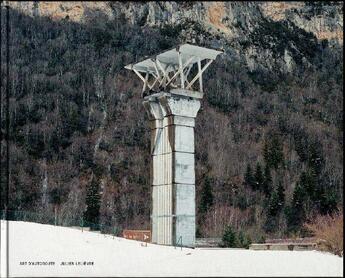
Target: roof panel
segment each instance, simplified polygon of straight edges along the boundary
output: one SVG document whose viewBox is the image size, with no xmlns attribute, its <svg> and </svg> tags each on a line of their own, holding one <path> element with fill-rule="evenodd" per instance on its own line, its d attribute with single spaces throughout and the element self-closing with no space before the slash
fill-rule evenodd
<svg viewBox="0 0 345 278">
<path fill-rule="evenodd" d="M 178 54 L 177 50 L 178 48 L 181 54 L 182 64 L 186 63 L 191 57 L 193 57 L 189 64 L 193 64 L 197 62 L 200 57 L 201 61 L 205 59 L 209 59 L 213 60 L 216 59 L 217 55 L 224 52 L 218 50 L 201 47 L 189 44 L 184 44 L 174 48 L 166 51 L 139 62 L 125 66 L 126 69 L 135 69 L 141 72 L 156 72 L 155 68 L 154 59 L 156 59 L 166 67 L 169 65 L 179 65 L 178 58 Z M 167 71 L 169 72 L 175 70 L 171 67 L 168 67 Z"/>
</svg>

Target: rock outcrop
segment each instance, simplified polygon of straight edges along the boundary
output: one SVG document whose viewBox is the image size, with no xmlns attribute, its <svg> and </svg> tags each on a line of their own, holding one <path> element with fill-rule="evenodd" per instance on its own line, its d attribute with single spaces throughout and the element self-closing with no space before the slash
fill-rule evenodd
<svg viewBox="0 0 345 278">
<path fill-rule="evenodd" d="M 239 26 L 250 28 L 255 26 L 257 22 L 263 18 L 269 19 L 276 22 L 279 21 L 288 20 L 294 23 L 300 28 L 312 33 L 319 39 L 335 40 L 342 45 L 343 39 L 343 14 L 341 2 L 260 2 L 253 3 L 247 2 L 162 2 L 158 1 L 146 2 L 81 2 L 77 1 L 65 2 L 32 1 L 24 2 L 15 2 L 9 1 L 10 6 L 32 16 L 47 16 L 55 20 L 66 18 L 73 21 L 82 22 L 88 12 L 102 12 L 111 18 L 123 12 L 127 19 L 134 24 L 140 23 L 151 26 L 160 26 L 166 24 L 176 24 L 187 19 L 193 21 L 203 24 L 206 28 L 210 28 L 230 36 L 236 36 L 241 32 L 236 32 Z"/>
<path fill-rule="evenodd" d="M 278 68 L 284 72 L 291 72 L 296 66 L 307 65 L 315 52 L 320 48 L 321 42 L 330 46 L 343 46 L 343 14 L 341 2 L 164 2 L 159 1 L 145 2 L 56 2 L 36 1 L 34 2 L 9 2 L 10 6 L 31 16 L 47 16 L 54 20 L 65 19 L 82 23 L 88 18 L 102 14 L 110 19 L 123 15 L 132 24 L 136 24 L 141 27 L 179 27 L 178 41 L 204 44 L 205 40 L 213 42 L 211 46 L 224 48 L 228 57 L 245 62 L 251 71 L 257 68 L 271 70 Z"/>
</svg>

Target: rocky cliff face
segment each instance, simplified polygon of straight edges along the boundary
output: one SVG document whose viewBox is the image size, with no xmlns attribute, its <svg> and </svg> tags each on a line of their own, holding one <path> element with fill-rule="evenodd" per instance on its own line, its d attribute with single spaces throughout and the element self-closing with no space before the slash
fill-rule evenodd
<svg viewBox="0 0 345 278">
<path fill-rule="evenodd" d="M 26 2 L 9 2 L 10 6 L 32 16 L 47 16 L 55 20 L 66 18 L 72 21 L 82 22 L 89 12 L 102 12 L 111 18 L 120 14 L 124 13 L 127 19 L 134 24 L 154 26 L 161 26 L 165 24 L 177 24 L 188 19 L 202 24 L 206 29 L 222 34 L 226 37 L 240 37 L 243 33 L 240 29 L 244 27 L 247 31 L 252 31 L 262 19 L 271 20 L 275 22 L 287 20 L 292 22 L 300 28 L 308 32 L 312 32 L 319 40 L 324 39 L 331 40 L 336 42 L 342 44 L 343 40 L 343 14 L 341 2 L 321 2 L 317 3 L 309 2 L 262 2 L 258 3 L 242 2 L 164 2 L 157 1 L 153 2 L 129 2 L 125 3 L 119 2 L 63 2 L 30 1 Z"/>
<path fill-rule="evenodd" d="M 258 3 L 252 2 L 129 2 L 50 2 L 39 1 L 35 2 L 9 2 L 12 7 L 32 16 L 46 16 L 56 20 L 65 19 L 81 23 L 91 17 L 101 14 L 105 15 L 110 19 L 123 15 L 128 21 L 141 27 L 169 27 L 179 33 L 177 42 L 189 42 L 203 44 L 206 38 L 213 38 L 213 47 L 223 47 L 228 57 L 246 63 L 250 70 L 261 69 L 275 70 L 277 68 L 284 72 L 289 72 L 301 65 L 307 65 L 314 52 L 318 50 L 321 40 L 331 46 L 343 45 L 343 17 L 342 4 L 338 2 L 321 2 L 317 3 L 307 2 L 262 2 Z"/>
</svg>

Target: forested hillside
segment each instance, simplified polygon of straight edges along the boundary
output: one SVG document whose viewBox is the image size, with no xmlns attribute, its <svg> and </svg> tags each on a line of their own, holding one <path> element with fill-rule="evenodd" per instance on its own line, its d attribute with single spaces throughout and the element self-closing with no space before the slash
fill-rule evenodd
<svg viewBox="0 0 345 278">
<path fill-rule="evenodd" d="M 273 20 L 262 15 L 255 17 L 255 25 L 236 26 L 243 36 L 231 39 L 222 33 L 215 33 L 193 19 L 157 26 L 140 21 L 131 23 L 124 13 L 117 12 L 111 19 L 100 11 L 85 13 L 83 22 L 71 21 L 68 17 L 57 20 L 43 16 L 31 16 L 10 7 L 10 117 L 9 142 L 10 150 L 9 209 L 19 211 L 34 211 L 44 218 L 56 215 L 60 224 L 67 225 L 81 220 L 122 228 L 145 229 L 150 227 L 150 186 L 149 182 L 150 136 L 148 121 L 140 96 L 141 84 L 134 74 L 124 69 L 125 65 L 184 42 L 190 42 L 207 47 L 222 47 L 226 52 L 208 68 L 204 77 L 205 96 L 196 121 L 196 172 L 198 237 L 222 237 L 226 225 L 256 241 L 269 237 L 280 237 L 305 234 L 303 224 L 317 215 L 332 213 L 343 205 L 343 52 L 341 43 L 319 38 L 289 20 Z M 2 8 L 1 31 L 1 82 L 2 175 L 6 166 L 5 134 L 6 40 L 5 8 Z M 340 3 L 332 3 L 321 5 L 309 3 L 309 17 L 324 14 Z M 254 9 L 250 5 L 242 10 L 248 13 Z M 5 187 L 6 177 L 2 176 L 2 193 Z M 5 209 L 3 195 L 0 209 Z"/>
</svg>

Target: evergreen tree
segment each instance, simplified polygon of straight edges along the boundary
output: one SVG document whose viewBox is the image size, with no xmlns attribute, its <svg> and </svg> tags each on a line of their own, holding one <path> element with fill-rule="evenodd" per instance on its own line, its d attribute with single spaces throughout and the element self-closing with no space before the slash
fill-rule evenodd
<svg viewBox="0 0 345 278">
<path fill-rule="evenodd" d="M 277 191 L 273 191 L 269 200 L 268 211 L 268 217 L 272 217 L 277 215 L 279 211 L 280 207 L 279 202 L 279 197 Z"/>
<path fill-rule="evenodd" d="M 315 139 L 311 141 L 308 146 L 308 166 L 313 170 L 315 175 L 318 176 L 321 174 L 324 163 L 323 153 L 322 150 L 322 146 L 320 142 L 317 142 L 319 141 Z"/>
<path fill-rule="evenodd" d="M 84 221 L 86 221 L 86 225 L 90 225 L 91 230 L 92 229 L 96 229 L 98 227 L 99 221 L 99 214 L 101 197 L 99 191 L 99 185 L 97 180 L 95 176 L 94 175 L 87 189 L 86 201 L 86 205 L 87 207 L 85 212 L 84 213 Z"/>
<path fill-rule="evenodd" d="M 317 178 L 314 171 L 312 169 L 308 169 L 306 172 L 302 172 L 301 176 L 300 177 L 300 184 L 304 189 L 305 192 L 307 196 L 313 200 L 319 199 L 316 193 L 317 183 Z"/>
<path fill-rule="evenodd" d="M 279 165 L 283 163 L 284 162 L 283 145 L 281 141 L 277 135 L 274 135 L 271 144 L 271 155 L 272 165 L 276 170 L 279 166 Z"/>
<path fill-rule="evenodd" d="M 295 128 L 294 136 L 294 140 L 295 150 L 297 153 L 301 161 L 302 162 L 303 162 L 307 161 L 308 155 L 308 149 L 306 141 L 307 141 L 307 136 L 305 133 L 305 131 L 300 128 Z"/>
<path fill-rule="evenodd" d="M 285 190 L 283 185 L 280 181 L 277 188 L 277 191 L 278 203 L 280 210 L 284 207 L 285 199 Z"/>
<path fill-rule="evenodd" d="M 264 159 L 266 167 L 270 168 L 271 163 L 270 162 L 270 156 L 269 145 L 269 141 L 266 139 L 264 143 L 263 154 Z"/>
<path fill-rule="evenodd" d="M 265 162 L 268 167 L 278 169 L 278 168 L 284 161 L 283 146 L 281 141 L 277 135 L 272 135 L 274 136 L 270 140 L 266 140 L 264 145 L 263 154 Z"/>
<path fill-rule="evenodd" d="M 288 226 L 289 230 L 291 230 L 295 231 L 299 229 L 303 222 L 305 217 L 305 208 L 304 204 L 306 199 L 306 194 L 304 188 L 298 183 L 297 183 L 293 193 L 293 196 L 292 201 L 290 207 L 287 208 L 287 218 Z"/>
<path fill-rule="evenodd" d="M 285 196 L 284 189 L 281 183 L 280 182 L 276 190 L 274 190 L 270 196 L 268 204 L 266 219 L 266 222 L 264 227 L 267 232 L 272 232 L 276 231 L 277 228 L 279 223 L 278 223 L 280 212 L 282 211 L 284 204 Z"/>
<path fill-rule="evenodd" d="M 251 243 L 252 243 L 251 238 L 242 231 L 240 231 L 238 235 L 238 247 L 243 248 L 244 248 L 248 249 Z"/>
<path fill-rule="evenodd" d="M 206 177 L 202 191 L 200 207 L 200 211 L 202 214 L 207 212 L 209 209 L 213 204 L 213 199 L 214 201 L 211 184 L 211 179 L 208 177 Z"/>
<path fill-rule="evenodd" d="M 255 178 L 254 178 L 250 164 L 247 164 L 246 172 L 244 178 L 244 180 L 245 184 L 253 189 L 255 189 Z"/>
<path fill-rule="evenodd" d="M 293 194 L 292 204 L 296 207 L 302 207 L 306 197 L 306 193 L 304 188 L 300 185 L 302 184 L 297 183 L 295 188 Z"/>
<path fill-rule="evenodd" d="M 236 232 L 234 231 L 232 227 L 228 225 L 229 226 L 226 226 L 222 239 L 222 241 L 225 247 L 237 247 L 238 241 Z"/>
<path fill-rule="evenodd" d="M 320 213 L 325 214 L 323 215 L 330 214 L 331 214 L 337 211 L 338 211 L 337 204 L 337 196 L 333 189 L 332 191 L 331 189 L 327 191 L 323 189 L 322 189 L 319 195 L 320 196 L 319 203 L 319 209 Z"/>
<path fill-rule="evenodd" d="M 263 188 L 264 181 L 264 177 L 261 167 L 260 163 L 257 163 L 255 175 L 255 185 L 254 189 L 258 190 L 262 190 Z"/>
<path fill-rule="evenodd" d="M 270 169 L 266 163 L 264 171 L 264 180 L 262 188 L 263 188 L 263 192 L 264 192 L 266 196 L 270 196 L 270 195 L 272 192 L 272 179 Z"/>
</svg>

